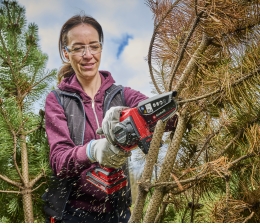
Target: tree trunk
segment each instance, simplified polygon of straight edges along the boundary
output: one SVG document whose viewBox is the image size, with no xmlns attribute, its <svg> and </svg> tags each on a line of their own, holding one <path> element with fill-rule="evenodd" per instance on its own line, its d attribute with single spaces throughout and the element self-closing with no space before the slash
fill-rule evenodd
<svg viewBox="0 0 260 224">
<path fill-rule="evenodd" d="M 34 222 L 33 211 L 32 199 L 32 195 L 29 190 L 29 192 L 28 192 L 23 195 L 23 207 L 25 222 L 28 223 L 32 223 Z"/>
<path fill-rule="evenodd" d="M 176 159 L 177 153 L 180 147 L 184 132 L 186 128 L 185 117 L 186 113 L 186 109 L 184 109 L 183 113 L 178 116 L 178 123 L 170 146 L 168 150 L 161 168 L 160 175 L 157 182 L 159 183 L 168 181 L 169 179 L 172 168 Z M 159 208 L 162 202 L 164 196 L 163 187 L 159 187 L 155 189 L 151 199 L 145 215 L 144 220 L 145 223 L 154 222 L 155 219 Z"/>
<path fill-rule="evenodd" d="M 148 190 L 145 186 L 146 184 L 150 184 L 151 179 L 154 165 L 157 160 L 161 141 L 163 133 L 164 133 L 165 125 L 161 120 L 159 120 L 156 125 L 155 129 L 148 154 L 146 158 L 144 170 L 142 176 L 140 180 L 140 183 L 138 187 L 138 194 L 135 203 L 134 209 L 130 218 L 129 222 L 140 222 L 142 218 L 143 214 L 143 210 Z"/>
<path fill-rule="evenodd" d="M 23 135 L 21 137 L 21 157 L 22 165 L 21 163 L 22 169 L 22 173 L 23 181 L 25 188 L 25 190 L 23 194 L 23 207 L 25 222 L 30 222 L 30 223 L 34 222 L 33 211 L 32 195 L 31 190 L 32 186 L 31 188 L 29 181 L 29 175 L 28 156 L 26 142 L 26 137 L 27 136 Z"/>
</svg>

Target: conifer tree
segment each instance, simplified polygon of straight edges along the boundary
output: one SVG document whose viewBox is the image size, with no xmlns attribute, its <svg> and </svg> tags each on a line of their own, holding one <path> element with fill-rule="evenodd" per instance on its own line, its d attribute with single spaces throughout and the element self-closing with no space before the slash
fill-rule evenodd
<svg viewBox="0 0 260 224">
<path fill-rule="evenodd" d="M 46 92 L 48 86 L 53 80 L 56 74 L 56 70 L 46 71 L 47 55 L 41 52 L 39 44 L 38 29 L 37 25 L 33 23 L 26 25 L 25 8 L 21 7 L 16 1 L 10 0 L 2 0 L 0 7 L 0 134 L 0 198 L 1 204 L 7 206 L 1 206 L 0 217 L 1 222 L 30 222 L 39 221 L 43 222 L 40 201 L 40 197 L 44 187 L 46 172 L 48 172 L 48 151 L 43 122 L 44 116 L 44 111 L 40 109 L 39 114 L 35 112 L 35 102 L 39 101 Z"/>
<path fill-rule="evenodd" d="M 169 135 L 167 152 L 160 168 L 158 178 L 155 182 L 151 180 L 153 168 L 157 161 L 159 143 L 164 129 L 164 124 L 158 121 L 148 154 L 146 157 L 145 168 L 139 183 L 138 195 L 135 203 L 130 222 L 260 222 L 259 206 L 260 184 L 260 104 L 259 100 L 260 90 L 260 0 L 234 1 L 210 0 L 206 1 L 192 0 L 146 0 L 154 15 L 154 32 L 152 36 L 147 59 L 155 93 L 162 93 L 166 91 L 177 90 L 178 94 L 178 122 L 175 132 Z M 153 195 L 147 200 L 148 191 Z"/>
</svg>

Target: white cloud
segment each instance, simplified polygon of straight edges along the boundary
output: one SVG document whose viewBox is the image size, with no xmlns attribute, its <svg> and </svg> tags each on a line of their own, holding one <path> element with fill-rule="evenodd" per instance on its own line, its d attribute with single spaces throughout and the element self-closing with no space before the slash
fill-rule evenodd
<svg viewBox="0 0 260 224">
<path fill-rule="evenodd" d="M 60 11 L 56 9 L 62 8 L 63 3 L 59 0 L 52 1 L 48 0 L 36 0 L 38 1 L 32 0 L 18 0 L 19 3 L 26 8 L 26 13 L 29 18 L 33 18 L 40 17 L 48 12 L 48 14 L 59 14 L 60 12 Z"/>
</svg>

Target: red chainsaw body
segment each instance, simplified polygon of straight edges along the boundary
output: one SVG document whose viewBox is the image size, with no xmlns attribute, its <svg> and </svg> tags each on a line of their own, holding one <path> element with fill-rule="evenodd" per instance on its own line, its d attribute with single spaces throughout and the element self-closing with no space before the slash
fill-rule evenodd
<svg viewBox="0 0 260 224">
<path fill-rule="evenodd" d="M 151 137 L 148 140 L 147 138 L 148 136 L 152 136 L 152 134 L 149 130 L 148 124 L 147 123 L 141 115 L 140 117 L 140 113 L 139 113 L 137 108 L 132 108 L 124 110 L 121 112 L 120 121 L 121 122 L 122 122 L 127 119 L 132 118 L 133 125 L 135 125 L 135 127 L 134 127 L 138 138 L 137 143 L 140 142 L 141 142 L 145 139 L 147 139 L 150 143 Z M 121 149 L 122 148 L 126 151 L 130 151 L 135 148 L 136 148 L 137 144 L 133 144 L 135 145 L 128 146 L 124 146 L 120 145 Z"/>
<path fill-rule="evenodd" d="M 177 109 L 177 104 L 174 99 L 177 93 L 175 90 L 171 92 L 165 93 L 145 100 L 139 103 L 137 107 L 128 109 L 122 111 L 120 117 L 120 122 L 115 125 L 113 132 L 115 136 L 115 144 L 124 150 L 128 152 L 134 149 L 138 146 L 146 155 L 149 150 L 150 144 L 155 126 L 158 120 L 162 120 L 164 122 L 174 115 Z M 101 168 L 99 167 L 89 172 L 88 172 L 86 177 L 88 181 L 96 186 L 100 189 L 108 194 L 112 194 L 118 191 L 127 186 L 127 178 L 124 173 L 122 169 Z"/>
</svg>

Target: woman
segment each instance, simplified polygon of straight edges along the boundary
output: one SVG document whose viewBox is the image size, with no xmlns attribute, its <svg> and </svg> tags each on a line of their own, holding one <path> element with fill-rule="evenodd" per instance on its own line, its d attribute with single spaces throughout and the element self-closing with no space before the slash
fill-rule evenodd
<svg viewBox="0 0 260 224">
<path fill-rule="evenodd" d="M 96 130 L 100 128 L 105 122 L 111 122 L 111 119 L 119 119 L 119 112 L 125 107 L 116 107 L 109 110 L 109 113 L 113 116 L 107 116 L 103 121 L 104 113 L 103 109 L 104 99 L 108 90 L 113 86 L 114 80 L 109 72 L 105 71 L 99 71 L 103 41 L 103 34 L 102 27 L 94 18 L 87 16 L 76 15 L 65 22 L 60 31 L 59 46 L 59 50 L 61 58 L 64 63 L 58 74 L 60 82 L 57 91 L 53 91 L 47 95 L 45 109 L 46 131 L 50 148 L 50 163 L 54 174 L 52 183 L 44 197 L 46 201 L 45 211 L 49 221 L 63 222 L 127 222 L 130 216 L 129 205 L 129 200 L 125 202 L 124 210 L 120 215 L 116 211 L 114 199 L 108 196 L 94 185 L 87 181 L 86 176 L 90 170 L 94 170 L 100 166 L 105 166 L 120 169 L 130 155 L 112 144 L 102 135 L 96 134 Z M 124 87 L 122 95 L 124 99 L 125 105 L 118 101 L 113 105 L 120 106 L 135 107 L 141 101 L 148 97 L 128 87 Z M 82 105 L 84 115 L 80 118 L 80 105 Z M 78 127 L 83 127 L 82 131 Z"/>
</svg>

